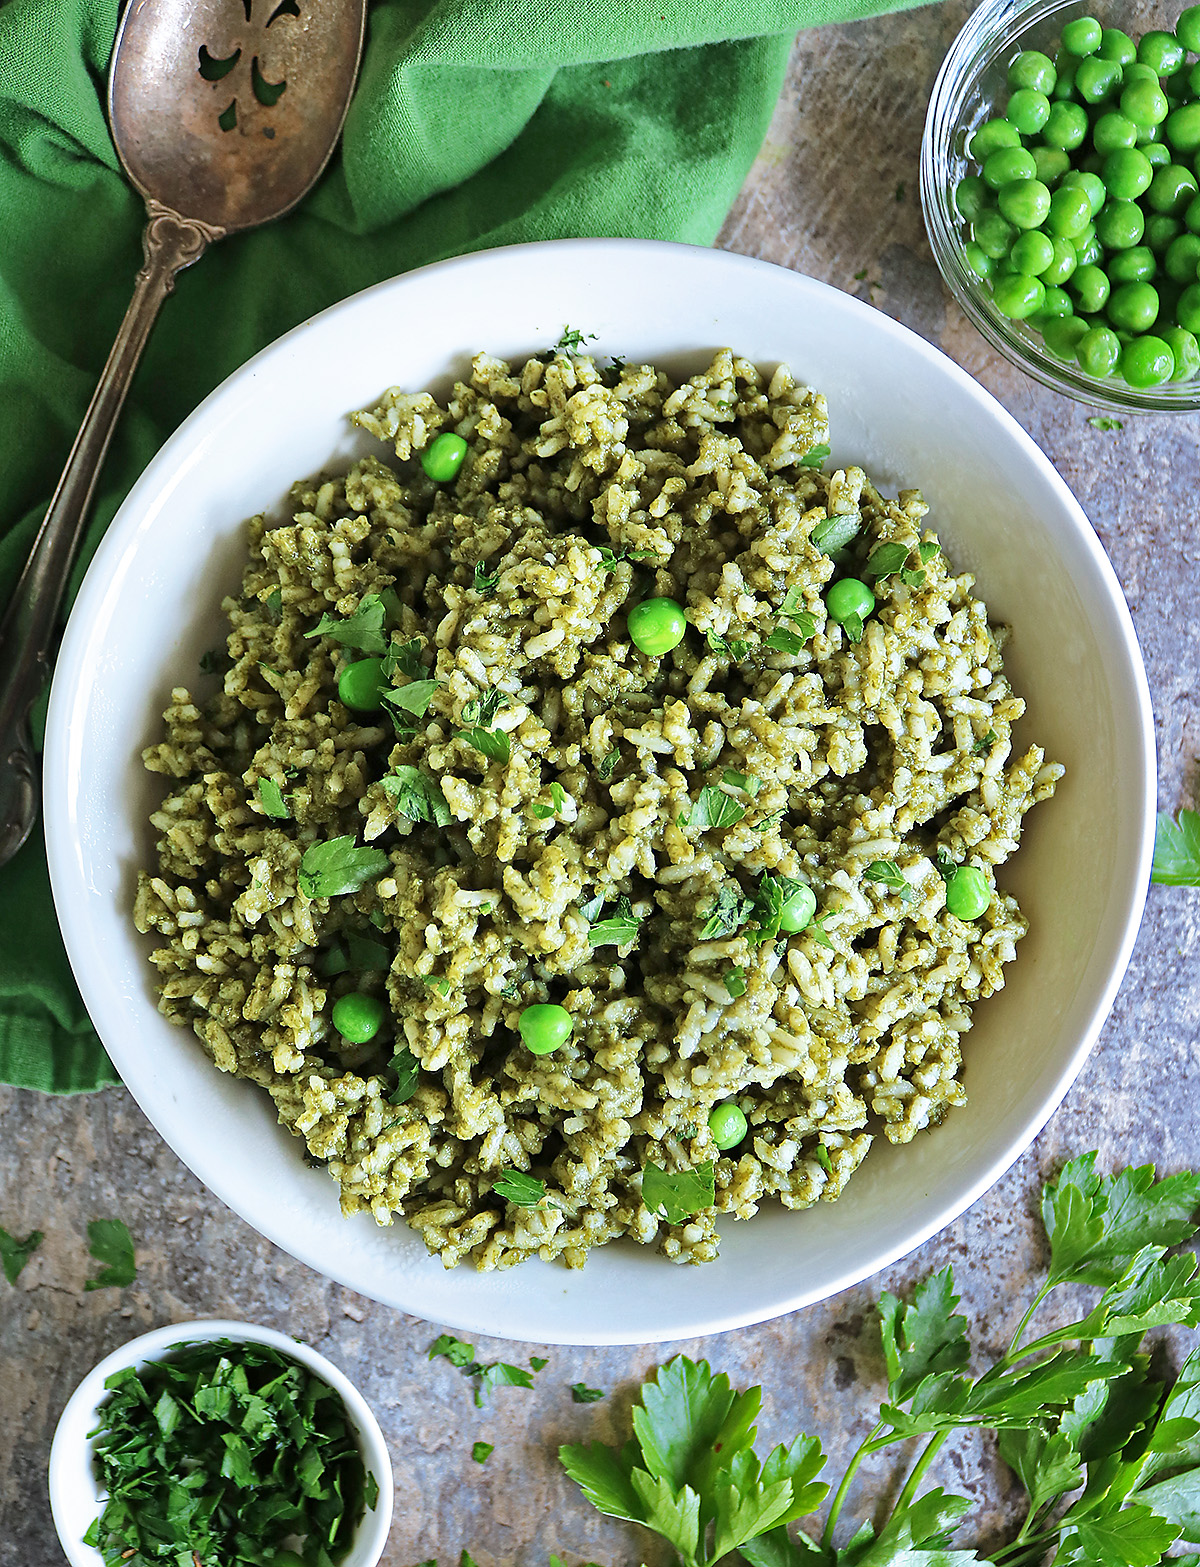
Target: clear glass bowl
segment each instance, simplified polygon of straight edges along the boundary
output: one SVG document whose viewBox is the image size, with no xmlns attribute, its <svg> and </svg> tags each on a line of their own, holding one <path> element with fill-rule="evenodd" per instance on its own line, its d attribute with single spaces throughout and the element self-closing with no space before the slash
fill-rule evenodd
<svg viewBox="0 0 1200 1567">
<path fill-rule="evenodd" d="M 1188 413 L 1200 410 L 1200 377 L 1141 390 L 1131 387 L 1118 377 L 1097 378 L 1054 356 L 1036 331 L 1025 322 L 1010 319 L 997 310 L 987 289 L 970 269 L 964 256 L 965 227 L 952 198 L 959 179 L 973 170 L 965 151 L 972 130 L 1001 110 L 1007 96 L 1006 75 L 1009 64 L 1022 48 L 1039 48 L 1053 57 L 1062 25 L 1077 16 L 1094 15 L 1104 26 L 1121 28 L 1136 40 L 1152 28 L 1172 29 L 1180 6 L 1087 3 L 1083 0 L 984 0 L 955 39 L 934 84 L 924 129 L 920 170 L 922 207 L 935 260 L 958 305 L 996 350 L 1043 384 L 1074 399 L 1117 412 Z"/>
</svg>

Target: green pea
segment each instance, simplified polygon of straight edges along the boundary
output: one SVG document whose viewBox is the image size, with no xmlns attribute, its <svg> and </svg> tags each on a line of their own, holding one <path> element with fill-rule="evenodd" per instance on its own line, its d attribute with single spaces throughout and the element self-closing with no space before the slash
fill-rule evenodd
<svg viewBox="0 0 1200 1567">
<path fill-rule="evenodd" d="M 1176 303 L 1175 313 L 1178 324 L 1194 334 L 1200 335 L 1200 284 L 1194 283 L 1184 289 Z"/>
<path fill-rule="evenodd" d="M 1187 229 L 1193 233 L 1200 232 L 1200 196 L 1190 202 L 1183 215 L 1183 222 Z"/>
<path fill-rule="evenodd" d="M 352 992 L 338 998 L 332 1009 L 332 1019 L 334 1027 L 342 1037 L 353 1043 L 367 1043 L 377 1034 L 387 1014 L 387 1006 L 379 998 L 359 992 Z"/>
<path fill-rule="evenodd" d="M 561 1005 L 541 1003 L 525 1007 L 519 1017 L 518 1028 L 525 1046 L 532 1054 L 541 1055 L 549 1054 L 564 1044 L 572 1036 L 573 1022 L 569 1013 Z"/>
<path fill-rule="evenodd" d="M 1177 307 L 1178 301 L 1184 291 L 1183 285 L 1161 275 L 1154 282 L 1160 297 L 1159 324 L 1177 320 Z"/>
<path fill-rule="evenodd" d="M 979 175 L 967 175 L 960 180 L 955 190 L 954 200 L 958 211 L 966 221 L 973 222 L 980 214 L 991 206 L 993 197 L 990 190 Z"/>
<path fill-rule="evenodd" d="M 981 280 L 985 280 L 992 276 L 996 266 L 995 261 L 983 251 L 979 245 L 972 241 L 968 241 L 964 247 L 964 257 L 969 267 Z"/>
<path fill-rule="evenodd" d="M 420 457 L 421 465 L 428 477 L 439 483 L 447 482 L 455 478 L 467 454 L 467 443 L 460 435 L 450 432 L 442 432 L 422 452 Z"/>
<path fill-rule="evenodd" d="M 1174 371 L 1174 357 L 1168 344 L 1161 337 L 1146 335 L 1135 338 L 1123 347 L 1120 365 L 1121 373 L 1128 384 L 1136 388 L 1146 388 L 1161 384 L 1170 379 Z"/>
<path fill-rule="evenodd" d="M 1064 289 L 1057 287 L 1046 287 L 1044 301 L 1039 317 L 1045 319 L 1051 319 L 1065 317 L 1073 314 L 1073 305 L 1071 299 Z"/>
<path fill-rule="evenodd" d="M 1174 150 L 1186 154 L 1194 154 L 1200 147 L 1200 102 L 1193 101 L 1173 110 L 1165 121 L 1164 134 L 1167 141 Z"/>
<path fill-rule="evenodd" d="M 367 712 L 379 709 L 382 705 L 382 694 L 390 688 L 390 683 L 384 672 L 384 658 L 372 657 L 349 663 L 338 676 L 338 693 L 340 701 L 347 707 L 357 711 Z"/>
<path fill-rule="evenodd" d="M 1136 47 L 1132 39 L 1120 29 L 1110 28 L 1103 30 L 1099 53 L 1102 58 L 1112 60 L 1124 67 L 1136 59 Z"/>
<path fill-rule="evenodd" d="M 997 194 L 998 205 L 1002 214 L 1018 229 L 1038 228 L 1045 222 L 1050 210 L 1051 193 L 1041 181 L 1033 178 L 1019 178 L 1002 185 Z"/>
<path fill-rule="evenodd" d="M 718 1150 L 727 1151 L 735 1147 L 743 1141 L 747 1133 L 748 1127 L 747 1119 L 741 1109 L 733 1101 L 726 1101 L 713 1107 L 708 1118 L 708 1126 Z"/>
<path fill-rule="evenodd" d="M 1178 236 L 1169 246 L 1164 257 L 1164 269 L 1168 277 L 1181 284 L 1186 285 L 1196 282 L 1200 263 L 1200 235 L 1188 232 Z"/>
<path fill-rule="evenodd" d="M 1077 269 L 1072 280 L 1072 286 L 1079 312 L 1083 314 L 1093 314 L 1102 309 L 1108 300 L 1111 289 L 1110 281 L 1106 273 L 1096 265 L 1088 264 Z"/>
<path fill-rule="evenodd" d="M 1080 237 L 1092 222 L 1092 210 L 1088 192 L 1076 186 L 1061 186 L 1051 195 L 1046 223 L 1052 234 L 1059 237 L 1074 238 Z"/>
<path fill-rule="evenodd" d="M 1121 345 L 1115 333 L 1110 328 L 1099 326 L 1088 329 L 1076 344 L 1076 356 L 1081 367 L 1086 374 L 1099 378 L 1107 377 L 1115 370 L 1120 359 Z"/>
<path fill-rule="evenodd" d="M 801 885 L 784 900 L 780 916 L 780 929 L 790 933 L 796 933 L 806 929 L 816 911 L 816 896 L 808 885 Z M 857 611 L 864 619 L 869 610 Z"/>
<path fill-rule="evenodd" d="M 1104 253 L 1093 226 L 1073 242 L 1076 252 L 1077 266 L 1093 265 L 1099 263 L 1103 258 Z"/>
<path fill-rule="evenodd" d="M 1102 179 L 1095 173 L 1089 173 L 1082 170 L 1073 170 L 1062 178 L 1061 184 L 1062 188 L 1080 188 L 1087 191 L 1091 212 L 1093 218 L 1101 211 L 1107 199 L 1107 192 Z"/>
<path fill-rule="evenodd" d="M 1078 341 L 1088 330 L 1088 324 L 1077 315 L 1063 318 L 1047 320 L 1041 330 L 1046 345 L 1057 358 L 1068 361 L 1075 359 L 1075 348 Z"/>
<path fill-rule="evenodd" d="M 969 145 L 970 156 L 982 164 L 992 153 L 1005 147 L 1013 148 L 1021 145 L 1019 133 L 1006 119 L 994 118 L 984 123 L 972 134 Z"/>
<path fill-rule="evenodd" d="M 1200 184 L 1191 170 L 1181 165 L 1171 163 L 1155 171 L 1146 195 L 1146 203 L 1155 213 L 1180 216 L 1200 191 Z"/>
<path fill-rule="evenodd" d="M 1055 85 L 1050 94 L 1053 101 L 1073 101 L 1075 76 L 1080 60 L 1065 50 L 1059 50 L 1054 62 L 1057 78 Z"/>
<path fill-rule="evenodd" d="M 1064 48 L 1078 56 L 1090 56 L 1100 49 L 1103 39 L 1103 31 L 1100 23 L 1092 17 L 1086 16 L 1072 20 L 1064 25 L 1061 32 L 1061 40 Z"/>
<path fill-rule="evenodd" d="M 1187 50 L 1194 53 L 1200 53 L 1200 6 L 1193 6 L 1184 9 L 1176 20 L 1175 35 L 1181 45 Z"/>
<path fill-rule="evenodd" d="M 992 900 L 992 893 L 984 873 L 975 866 L 966 865 L 956 868 L 946 885 L 946 907 L 951 914 L 964 921 L 973 921 L 985 913 Z"/>
<path fill-rule="evenodd" d="M 837 624 L 843 624 L 854 615 L 864 621 L 875 607 L 875 598 L 870 588 L 859 579 L 848 577 L 833 584 L 826 593 L 825 601 L 828 614 Z M 1001 283 L 1007 283 L 1010 279 L 1002 279 Z M 1033 281 L 1022 278 L 1022 282 Z"/>
<path fill-rule="evenodd" d="M 1107 269 L 1110 280 L 1113 284 L 1138 283 L 1152 280 L 1158 271 L 1156 258 L 1148 246 L 1140 245 L 1114 254 L 1108 261 Z"/>
<path fill-rule="evenodd" d="M 1141 62 L 1130 62 L 1123 67 L 1123 82 L 1127 84 L 1136 80 L 1145 80 L 1152 81 L 1157 84 L 1159 79 L 1158 74 L 1151 66 Z"/>
<path fill-rule="evenodd" d="M 1095 150 L 1102 158 L 1121 148 L 1131 148 L 1136 145 L 1138 129 L 1134 122 L 1121 113 L 1113 111 L 1101 116 L 1092 128 L 1092 142 Z"/>
<path fill-rule="evenodd" d="M 1021 234 L 1015 242 L 1010 253 L 1010 258 L 1018 272 L 1033 276 L 1041 275 L 1054 261 L 1054 248 L 1051 239 L 1039 230 L 1029 230 Z"/>
<path fill-rule="evenodd" d="M 1187 79 L 1188 89 L 1192 97 L 1200 96 L 1200 62 L 1191 67 L 1187 74 Z"/>
<path fill-rule="evenodd" d="M 1096 234 L 1101 245 L 1107 250 L 1127 249 L 1140 243 L 1144 235 L 1145 219 L 1140 207 L 1132 200 L 1110 199 L 1096 219 Z"/>
<path fill-rule="evenodd" d="M 1173 76 L 1184 67 L 1187 52 L 1173 34 L 1159 30 L 1151 30 L 1142 35 L 1137 48 L 1137 61 L 1151 67 L 1160 78 Z"/>
<path fill-rule="evenodd" d="M 1041 311 L 1044 305 L 1045 289 L 1040 279 L 1019 274 L 996 277 L 993 287 L 993 298 L 998 311 L 1012 319 L 1025 319 Z"/>
<path fill-rule="evenodd" d="M 657 597 L 642 601 L 627 612 L 627 623 L 630 639 L 641 651 L 652 656 L 662 656 L 676 647 L 684 638 L 687 623 L 683 608 L 673 598 Z"/>
<path fill-rule="evenodd" d="M 1159 334 L 1171 350 L 1175 366 L 1170 379 L 1174 381 L 1191 380 L 1200 368 L 1200 347 L 1194 334 L 1179 325 L 1161 330 Z"/>
<path fill-rule="evenodd" d="M 1033 135 L 1041 130 L 1050 114 L 1050 100 L 1045 93 L 1029 88 L 1020 88 L 1011 94 L 1006 110 L 1006 117 L 1022 135 Z"/>
<path fill-rule="evenodd" d="M 1052 105 L 1050 114 L 1041 134 L 1046 145 L 1069 151 L 1076 149 L 1082 144 L 1088 133 L 1088 119 L 1086 111 L 1081 104 L 1055 101 Z"/>
<path fill-rule="evenodd" d="M 1030 89 L 1048 95 L 1056 85 L 1057 75 L 1053 62 L 1047 55 L 1037 50 L 1027 50 L 1021 52 L 1007 69 L 1007 85 L 1013 90 Z"/>
<path fill-rule="evenodd" d="M 1017 231 L 997 209 L 988 209 L 972 224 L 972 238 L 986 254 L 995 261 L 1007 255 L 1012 243 L 1016 237 Z"/>
<path fill-rule="evenodd" d="M 1139 147 L 1155 171 L 1170 164 L 1171 156 L 1169 149 L 1161 143 L 1153 142 L 1143 142 L 1139 135 Z"/>
<path fill-rule="evenodd" d="M 1036 162 L 1031 152 L 1022 148 L 1003 148 L 990 155 L 983 164 L 982 177 L 986 185 L 996 191 L 1009 182 L 1031 179 L 1036 176 Z"/>
<path fill-rule="evenodd" d="M 1155 212 L 1147 219 L 1144 237 L 1145 243 L 1155 256 L 1163 255 L 1171 243 L 1183 230 L 1183 225 L 1179 219 Z"/>
<path fill-rule="evenodd" d="M 1112 290 L 1107 307 L 1108 317 L 1115 327 L 1134 333 L 1146 332 L 1155 324 L 1159 310 L 1159 296 L 1154 287 L 1146 282 L 1123 283 Z"/>
<path fill-rule="evenodd" d="M 1134 201 L 1148 190 L 1153 178 L 1154 171 L 1144 154 L 1135 148 L 1123 148 L 1111 153 L 1106 160 L 1102 175 L 1112 198 L 1124 201 Z"/>
<path fill-rule="evenodd" d="M 1120 99 L 1120 113 L 1137 127 L 1142 128 L 1158 125 L 1166 119 L 1169 111 L 1168 101 L 1156 77 L 1136 77 L 1124 86 Z"/>
<path fill-rule="evenodd" d="M 1081 60 L 1075 76 L 1075 88 L 1077 93 L 1086 103 L 1096 105 L 1115 95 L 1122 85 L 1122 68 L 1116 63 L 1094 56 Z"/>
<path fill-rule="evenodd" d="M 1037 145 L 1029 149 L 1035 161 L 1035 176 L 1049 187 L 1070 171 L 1070 159 L 1068 154 L 1060 149 Z"/>
<path fill-rule="evenodd" d="M 1074 246 L 1070 240 L 1055 236 L 1052 240 L 1053 258 L 1050 264 L 1041 275 L 1046 288 L 1059 287 L 1070 281 L 1078 265 Z"/>
</svg>

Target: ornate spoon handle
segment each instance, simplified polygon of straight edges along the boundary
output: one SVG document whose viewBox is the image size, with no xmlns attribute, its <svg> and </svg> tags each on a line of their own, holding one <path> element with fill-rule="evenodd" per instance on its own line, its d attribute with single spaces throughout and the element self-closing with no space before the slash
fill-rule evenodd
<svg viewBox="0 0 1200 1567">
<path fill-rule="evenodd" d="M 0 866 L 6 863 L 26 841 L 38 813 L 38 768 L 30 740 L 29 713 L 48 676 L 62 595 L 83 533 L 99 473 L 132 378 L 163 300 L 172 289 L 177 272 L 195 261 L 223 231 L 185 218 L 151 199 L 143 238 L 145 261 L 136 279 L 133 296 L 11 601 L 0 623 Z"/>
</svg>

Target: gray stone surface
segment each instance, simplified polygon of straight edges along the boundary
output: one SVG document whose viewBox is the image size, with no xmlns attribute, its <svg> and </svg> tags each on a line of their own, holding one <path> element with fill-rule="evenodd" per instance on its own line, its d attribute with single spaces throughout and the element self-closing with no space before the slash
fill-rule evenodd
<svg viewBox="0 0 1200 1567">
<path fill-rule="evenodd" d="M 289 1329 L 330 1355 L 361 1387 L 383 1421 L 396 1470 L 397 1502 L 387 1567 L 434 1558 L 447 1567 L 466 1546 L 480 1566 L 545 1563 L 548 1552 L 609 1563 L 659 1560 L 652 1543 L 587 1509 L 553 1456 L 559 1441 L 622 1435 L 637 1381 L 668 1349 L 560 1349 L 479 1342 L 480 1355 L 518 1359 L 539 1351 L 551 1360 L 532 1393 L 502 1391 L 488 1411 L 475 1411 L 464 1380 L 446 1364 L 426 1361 L 431 1327 L 335 1287 L 260 1238 L 204 1190 L 167 1149 L 123 1091 L 65 1102 L 0 1090 L 0 1223 L 19 1233 L 40 1227 L 48 1237 L 13 1291 L 0 1280 L 0 1567 L 50 1567 L 62 1560 L 46 1506 L 45 1467 L 55 1420 L 73 1386 L 102 1355 L 151 1325 L 222 1313 Z M 802 36 L 767 143 L 721 236 L 722 245 L 789 266 L 855 292 L 940 345 L 999 397 L 1048 453 L 1093 520 L 1128 595 L 1143 645 L 1157 714 L 1162 806 L 1172 809 L 1195 797 L 1194 758 L 1200 756 L 1197 501 L 1200 479 L 1196 419 L 1127 419 L 1120 433 L 1100 433 L 1086 423 L 1089 411 L 1040 388 L 993 355 L 945 296 L 924 239 L 915 190 L 924 102 L 938 64 L 968 8 L 957 3 Z M 1129 973 L 1101 1041 L 1067 1100 L 1031 1151 L 963 1218 L 887 1273 L 824 1304 L 759 1327 L 678 1346 L 767 1389 L 763 1434 L 772 1441 L 802 1428 L 821 1432 L 837 1465 L 865 1430 L 882 1381 L 871 1308 L 880 1288 L 902 1289 L 930 1268 L 954 1262 L 981 1350 L 995 1352 L 1015 1324 L 1039 1258 L 1031 1206 L 1041 1178 L 1064 1157 L 1096 1145 L 1105 1164 L 1153 1159 L 1170 1168 L 1200 1165 L 1200 1122 L 1191 1093 L 1200 1006 L 1200 892 L 1154 888 Z M 980 1511 L 966 1532 L 985 1545 L 1005 1523 L 1009 1482 L 988 1453 L 966 1438 L 943 1452 L 932 1478 L 979 1496 Z M 86 1221 L 120 1214 L 138 1239 L 139 1279 L 129 1291 L 84 1293 Z M 604 1403 L 574 1406 L 567 1386 L 580 1379 L 609 1391 Z M 870 1471 L 860 1503 L 885 1492 L 886 1470 Z M 497 1447 L 485 1468 L 472 1463 L 469 1446 L 479 1438 Z"/>
</svg>

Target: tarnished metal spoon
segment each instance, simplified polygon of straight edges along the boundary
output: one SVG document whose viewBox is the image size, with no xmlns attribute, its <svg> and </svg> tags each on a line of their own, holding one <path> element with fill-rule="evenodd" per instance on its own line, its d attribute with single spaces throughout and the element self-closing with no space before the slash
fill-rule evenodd
<svg viewBox="0 0 1200 1567">
<path fill-rule="evenodd" d="M 0 866 L 26 841 L 37 815 L 39 779 L 29 732 L 29 712 L 47 678 L 62 596 L 113 430 L 154 320 L 179 271 L 199 258 L 210 242 L 276 218 L 298 202 L 320 175 L 338 140 L 354 86 L 365 25 L 366 0 L 130 0 L 114 45 L 109 81 L 109 113 L 114 142 L 126 173 L 146 202 L 145 261 L 136 279 L 134 294 L 20 580 L 0 626 Z"/>
</svg>

